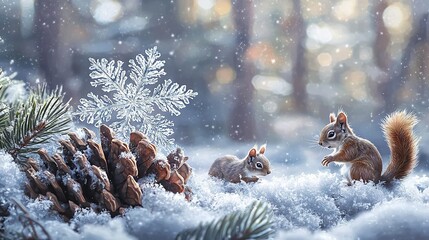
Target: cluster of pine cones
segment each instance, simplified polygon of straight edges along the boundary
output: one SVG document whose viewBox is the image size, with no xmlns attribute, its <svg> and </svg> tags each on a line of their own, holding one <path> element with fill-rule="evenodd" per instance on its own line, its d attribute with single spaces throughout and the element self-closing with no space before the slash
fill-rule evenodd
<svg viewBox="0 0 429 240">
<path fill-rule="evenodd" d="M 158 159 L 156 146 L 143 134 L 139 132 L 130 133 L 130 142 L 127 144 L 115 138 L 113 131 L 105 125 L 101 125 L 100 130 L 101 145 L 94 141 L 95 133 L 83 127 L 85 137 L 81 138 L 75 133 L 69 133 L 69 140 L 61 140 L 62 153 L 56 153 L 51 157 L 44 148 L 37 151 L 43 163 L 39 164 L 35 159 L 28 159 L 24 170 L 28 179 L 25 188 L 27 195 L 33 198 L 47 198 L 53 202 L 52 208 L 67 218 L 71 218 L 77 209 L 90 207 L 97 211 L 107 210 L 113 215 L 122 214 L 126 207 L 142 205 L 142 191 L 136 180 L 154 173 L 156 182 L 162 185 L 166 190 L 176 193 L 184 193 L 188 201 L 191 196 L 191 191 L 186 184 L 192 172 L 191 168 L 185 161 L 189 158 L 184 155 L 183 151 L 179 148 L 169 154 L 166 159 Z"/>
</svg>

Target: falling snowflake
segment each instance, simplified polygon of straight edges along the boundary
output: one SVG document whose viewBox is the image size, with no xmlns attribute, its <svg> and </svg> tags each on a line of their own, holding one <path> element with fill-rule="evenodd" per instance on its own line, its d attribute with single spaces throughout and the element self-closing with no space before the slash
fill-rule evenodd
<svg viewBox="0 0 429 240">
<path fill-rule="evenodd" d="M 173 134 L 173 129 L 174 123 L 158 113 L 154 114 L 155 106 L 162 112 L 168 112 L 172 115 L 179 116 L 181 111 L 198 93 L 190 89 L 186 90 L 186 85 L 181 86 L 173 82 L 169 79 L 151 89 L 147 87 L 157 84 L 160 77 L 166 75 L 164 68 L 165 61 L 158 60 L 161 56 L 156 47 L 145 51 L 146 57 L 141 54 L 137 55 L 135 59 L 130 59 L 128 65 L 131 70 L 127 77 L 127 71 L 123 69 L 124 62 L 104 59 L 98 59 L 88 58 L 91 64 L 89 68 L 92 71 L 89 76 L 93 80 L 89 83 L 95 87 L 101 86 L 101 90 L 112 94 L 99 96 L 91 92 L 86 96 L 89 98 L 82 98 L 76 114 L 80 116 L 80 120 L 94 125 L 98 127 L 103 123 L 110 123 L 110 125 L 120 137 L 127 138 L 132 131 L 140 131 L 147 135 L 153 142 L 166 150 L 170 150 L 173 146 L 175 140 L 169 137 Z"/>
</svg>

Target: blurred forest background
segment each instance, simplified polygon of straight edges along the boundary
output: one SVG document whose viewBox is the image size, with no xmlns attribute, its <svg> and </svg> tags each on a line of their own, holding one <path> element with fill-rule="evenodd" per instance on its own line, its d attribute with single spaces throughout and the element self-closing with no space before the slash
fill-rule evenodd
<svg viewBox="0 0 429 240">
<path fill-rule="evenodd" d="M 75 106 L 80 98 L 96 90 L 89 85 L 89 57 L 127 61 L 150 47 L 157 46 L 166 64 L 167 77 L 200 93 L 175 121 L 175 139 L 180 144 L 192 144 L 201 140 L 216 141 L 226 136 L 235 140 L 255 142 L 286 142 L 298 136 L 297 142 L 301 143 L 318 134 L 321 126 L 328 122 L 328 114 L 342 108 L 347 112 L 358 134 L 367 131 L 363 136 L 373 141 L 383 141 L 379 125 L 382 118 L 395 109 L 407 109 L 416 113 L 422 121 L 421 128 L 427 130 L 429 99 L 429 59 L 428 20 L 429 0 L 330 0 L 326 1 L 308 0 L 245 0 L 51 0 L 0 0 L 0 67 L 10 72 L 18 72 L 18 79 L 23 79 L 31 86 L 46 81 L 49 86 L 62 85 Z"/>
</svg>

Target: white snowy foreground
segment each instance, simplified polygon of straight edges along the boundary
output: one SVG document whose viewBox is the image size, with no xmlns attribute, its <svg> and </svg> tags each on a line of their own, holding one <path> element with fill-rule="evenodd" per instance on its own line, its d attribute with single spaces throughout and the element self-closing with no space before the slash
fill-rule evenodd
<svg viewBox="0 0 429 240">
<path fill-rule="evenodd" d="M 341 176 L 328 170 L 323 171 L 307 169 L 306 173 L 286 174 L 282 170 L 283 164 L 274 165 L 276 172 L 256 184 L 230 184 L 208 177 L 207 172 L 210 162 L 198 163 L 199 153 L 195 149 L 191 152 L 190 163 L 194 168 L 194 173 L 189 182 L 194 194 L 191 202 L 186 201 L 183 195 L 173 194 L 150 184 L 141 183 L 144 187 L 143 207 L 131 208 L 126 211 L 125 216 L 112 218 L 108 213 L 97 214 L 88 210 L 81 211 L 69 223 L 65 223 L 58 215 L 49 210 L 51 202 L 29 200 L 23 195 L 22 185 L 26 176 L 19 171 L 9 155 L 2 153 L 0 157 L 0 202 L 13 197 L 22 201 L 34 217 L 40 221 L 54 239 L 173 239 L 180 231 L 217 218 L 238 209 L 243 209 L 256 199 L 269 203 L 273 210 L 273 219 L 277 232 L 274 239 L 429 239 L 429 177 L 419 173 L 415 173 L 399 184 L 391 191 L 381 186 L 365 185 L 359 182 L 350 187 L 345 184 Z M 11 210 L 13 215 L 6 220 L 6 233 L 18 232 L 22 231 L 22 226 L 15 216 L 19 211 Z M 203 151 L 206 156 L 211 152 Z M 211 157 L 216 158 L 215 153 Z"/>
</svg>

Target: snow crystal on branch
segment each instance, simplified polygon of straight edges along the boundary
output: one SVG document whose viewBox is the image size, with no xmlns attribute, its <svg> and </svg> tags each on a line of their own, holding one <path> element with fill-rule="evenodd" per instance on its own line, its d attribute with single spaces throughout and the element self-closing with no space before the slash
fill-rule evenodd
<svg viewBox="0 0 429 240">
<path fill-rule="evenodd" d="M 160 114 L 153 114 L 155 110 L 155 106 L 162 112 L 176 116 L 180 115 L 180 111 L 199 93 L 173 82 L 169 79 L 151 89 L 148 86 L 158 84 L 160 77 L 166 75 L 164 68 L 165 61 L 159 60 L 161 55 L 155 47 L 145 51 L 145 56 L 141 54 L 137 55 L 135 59 L 129 60 L 128 66 L 131 70 L 127 77 L 127 71 L 123 69 L 124 62 L 120 61 L 108 61 L 106 58 L 98 59 L 89 58 L 91 71 L 90 76 L 92 80 L 90 84 L 95 87 L 100 87 L 103 92 L 108 93 L 113 92 L 113 94 L 99 96 L 91 92 L 86 96 L 89 98 L 82 98 L 76 114 L 80 116 L 80 121 L 85 121 L 98 127 L 103 123 L 110 123 L 110 126 L 122 137 L 128 137 L 131 132 L 137 130 L 142 132 L 148 136 L 154 143 L 162 147 L 166 150 L 171 150 L 175 140 L 169 137 L 173 134 L 173 129 L 174 123 Z"/>
</svg>

